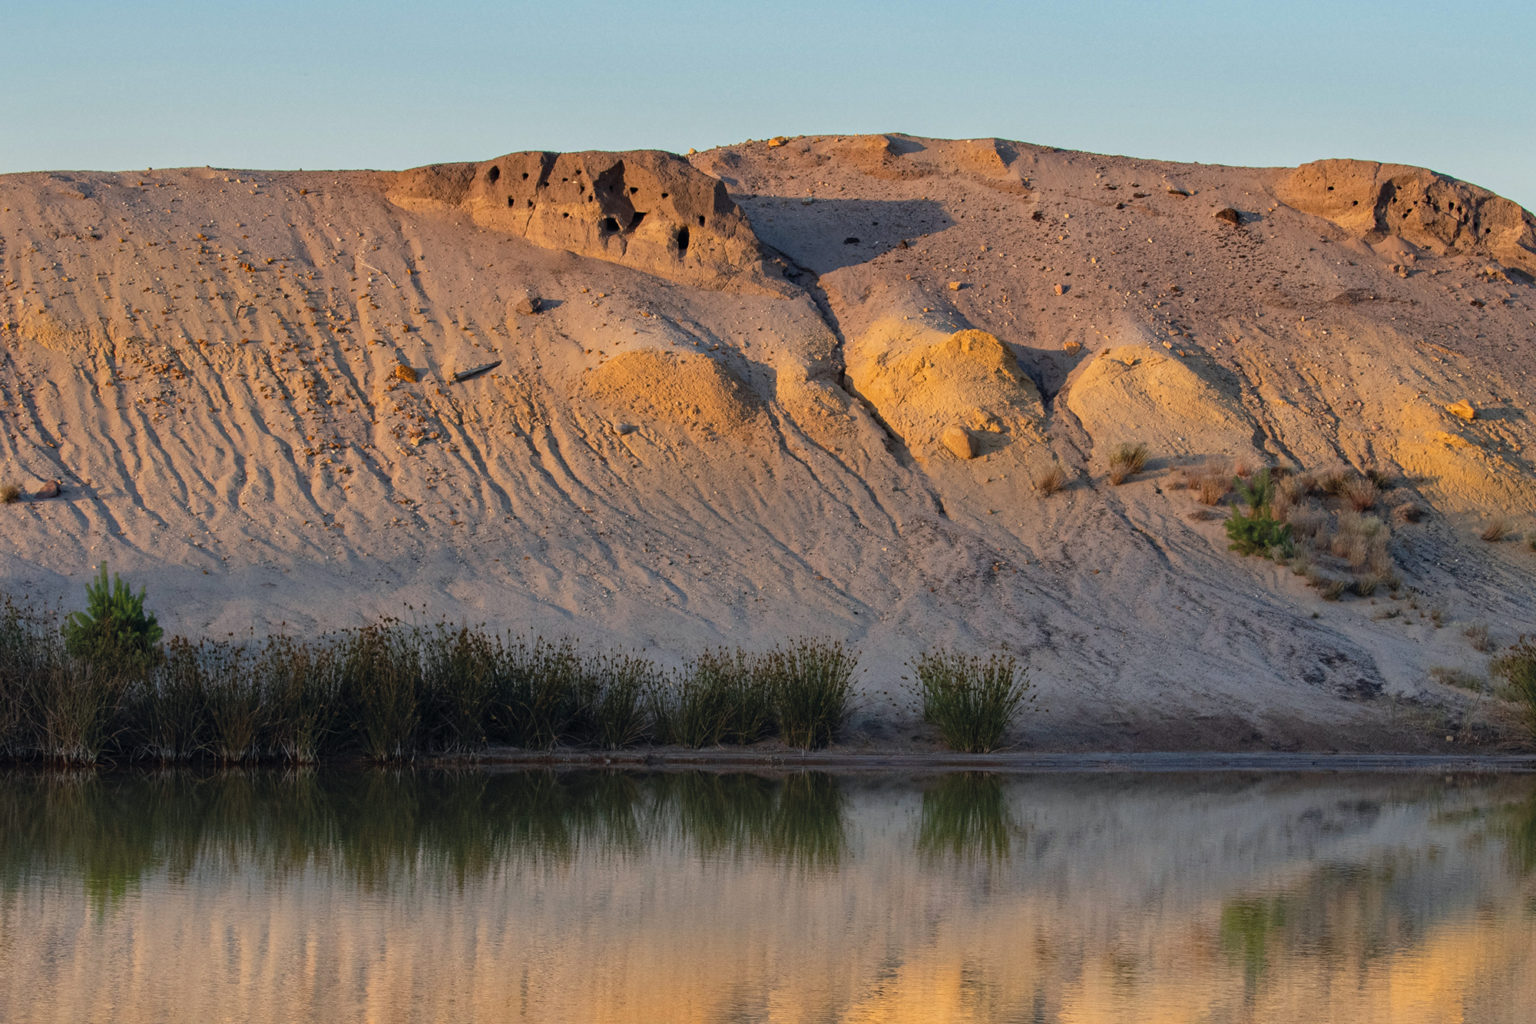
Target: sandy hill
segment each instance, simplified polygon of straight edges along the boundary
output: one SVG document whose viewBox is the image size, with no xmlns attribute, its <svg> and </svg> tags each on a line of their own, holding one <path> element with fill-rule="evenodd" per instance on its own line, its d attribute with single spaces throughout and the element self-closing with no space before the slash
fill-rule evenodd
<svg viewBox="0 0 1536 1024">
<path fill-rule="evenodd" d="M 1512 202 L 1427 170 L 1344 160 L 1264 170 L 1160 163 L 989 140 L 948 141 L 892 136 L 784 138 L 699 153 L 528 153 L 396 173 L 185 170 L 0 176 L 0 470 L 31 493 L 56 478 L 63 494 L 0 509 L 0 577 L 8 594 L 73 605 L 98 561 L 146 587 L 169 628 L 192 635 L 323 629 L 389 613 L 420 622 L 445 617 L 644 648 L 669 661 L 712 643 L 764 646 L 802 632 L 845 637 L 860 647 L 867 708 L 899 724 L 905 660 L 931 645 L 1026 654 L 1041 694 L 1025 740 L 1041 746 L 1439 746 L 1497 739 L 1504 711 L 1479 690 L 1490 647 L 1536 629 L 1532 347 L 1536 334 L 1536 221 Z M 1289 563 L 1238 554 L 1199 488 L 1269 464 L 1310 472 L 1285 485 L 1301 549 Z M 1145 443 L 1148 464 L 1117 487 L 1106 477 L 1117 446 Z M 1358 515 L 1341 495 L 1376 474 Z M 1480 539 L 1501 520 L 1515 539 Z M 1057 466 L 1065 488 L 1040 493 Z"/>
</svg>

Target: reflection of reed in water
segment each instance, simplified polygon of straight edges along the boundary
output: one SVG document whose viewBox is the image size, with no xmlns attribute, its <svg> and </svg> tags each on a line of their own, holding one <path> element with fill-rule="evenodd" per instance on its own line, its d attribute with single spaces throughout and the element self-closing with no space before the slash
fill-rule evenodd
<svg viewBox="0 0 1536 1024">
<path fill-rule="evenodd" d="M 239 773 L 112 776 L 19 776 L 0 789 L 0 890 L 39 876 L 79 877 L 98 909 L 119 901 L 155 871 L 179 880 L 195 869 L 256 868 L 275 880 L 308 868 L 335 873 L 366 890 L 420 881 L 457 888 L 502 870 L 571 863 L 577 856 L 630 858 L 663 841 L 681 841 L 702 857 L 766 860 L 807 870 L 838 867 L 848 848 L 844 793 L 832 776 L 811 772 L 774 780 L 750 775 L 689 774 L 645 776 L 618 773 L 533 771 L 498 773 Z"/>
<path fill-rule="evenodd" d="M 1508 809 L 1504 818 L 1503 833 L 1511 867 L 1522 876 L 1530 874 L 1536 867 L 1536 793 L 1533 793 L 1527 800 Z"/>
<path fill-rule="evenodd" d="M 961 772 L 944 775 L 924 791 L 916 846 L 919 856 L 925 863 L 934 864 L 948 861 L 999 862 L 1009 858 L 1013 839 L 1024 834 L 1007 802 L 1000 775 L 984 772 Z"/>
<path fill-rule="evenodd" d="M 835 869 L 848 850 L 844 793 L 832 776 L 818 772 L 803 772 L 776 779 L 744 774 L 691 773 L 658 777 L 659 790 L 674 812 L 668 824 L 704 858 L 763 859 L 805 870 Z"/>
</svg>

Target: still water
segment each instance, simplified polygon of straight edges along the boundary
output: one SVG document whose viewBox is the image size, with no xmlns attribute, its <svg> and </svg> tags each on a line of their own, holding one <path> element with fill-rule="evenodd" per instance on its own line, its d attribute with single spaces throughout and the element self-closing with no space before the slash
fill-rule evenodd
<svg viewBox="0 0 1536 1024">
<path fill-rule="evenodd" d="M 1528 776 L 1117 774 L 871 776 L 470 772 L 129 777 L 0 776 L 0 1022 L 86 1021 L 993 1022 L 1508 1022 L 1536 1020 L 1536 780 Z"/>
</svg>

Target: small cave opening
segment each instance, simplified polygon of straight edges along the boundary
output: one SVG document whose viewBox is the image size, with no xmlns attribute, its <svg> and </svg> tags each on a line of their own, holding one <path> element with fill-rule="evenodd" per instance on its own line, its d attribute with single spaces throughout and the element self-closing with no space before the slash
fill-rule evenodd
<svg viewBox="0 0 1536 1024">
<path fill-rule="evenodd" d="M 530 176 L 528 172 L 523 172 L 521 176 L 522 180 L 528 180 Z"/>
<path fill-rule="evenodd" d="M 706 223 L 706 219 L 704 215 L 698 215 L 697 222 L 699 227 L 705 227 Z"/>
<path fill-rule="evenodd" d="M 494 183 L 498 181 L 501 175 L 501 171 L 499 166 L 493 165 L 488 170 L 485 175 L 487 182 Z"/>
<path fill-rule="evenodd" d="M 634 231 L 640 224 L 646 215 L 644 211 L 635 211 L 629 222 L 626 231 Z"/>
<path fill-rule="evenodd" d="M 602 218 L 599 224 L 600 231 L 604 233 L 615 233 L 620 230 L 618 222 L 615 218 L 610 216 Z"/>
<path fill-rule="evenodd" d="M 689 245 L 690 237 L 689 227 L 685 226 L 680 226 L 677 230 L 675 236 L 676 247 L 680 258 L 685 255 Z"/>
</svg>

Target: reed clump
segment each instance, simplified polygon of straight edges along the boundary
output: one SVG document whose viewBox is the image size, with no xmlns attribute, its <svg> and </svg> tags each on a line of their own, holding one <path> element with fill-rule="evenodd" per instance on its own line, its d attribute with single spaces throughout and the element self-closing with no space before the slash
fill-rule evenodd
<svg viewBox="0 0 1536 1024">
<path fill-rule="evenodd" d="M 704 746 L 753 743 L 771 737 L 810 750 L 833 742 L 849 717 L 857 655 L 836 641 L 801 639 L 760 654 L 724 649 L 703 652 L 679 670 L 665 671 L 637 653 L 583 651 L 574 641 L 510 636 L 462 625 L 415 626 L 388 618 L 307 641 L 286 636 L 194 642 L 178 636 L 156 646 L 154 660 L 133 655 L 118 662 L 74 651 L 55 620 L 0 597 L 0 761 L 32 761 L 71 765 L 131 763 L 306 764 L 340 756 L 380 764 L 405 764 L 420 755 L 474 756 L 492 742 L 539 750 L 562 744 L 618 749 L 644 743 Z"/>
<path fill-rule="evenodd" d="M 1030 694 L 1027 676 L 1011 655 L 994 654 L 984 659 L 940 649 L 923 654 L 914 666 L 918 681 L 923 718 L 938 729 L 945 744 L 956 751 L 971 753 L 987 753 L 998 749 Z"/>
<path fill-rule="evenodd" d="M 1491 663 L 1490 668 L 1493 674 L 1504 682 L 1507 696 L 1515 702 L 1520 709 L 1523 718 L 1532 735 L 1536 738 L 1536 637 L 1522 636 L 1519 641 Z"/>
<path fill-rule="evenodd" d="M 378 763 L 397 763 L 410 760 L 418 750 L 417 739 L 422 717 L 422 697 L 425 691 L 421 670 L 421 649 L 411 631 L 396 620 L 385 619 L 342 635 L 338 642 L 341 664 L 338 699 L 343 712 L 341 720 L 350 724 L 351 737 L 365 759 Z"/>
<path fill-rule="evenodd" d="M 754 668 L 754 674 L 771 701 L 774 721 L 778 734 L 786 744 L 808 750 L 825 747 L 835 739 L 852 711 L 852 680 L 858 657 L 839 641 L 803 638 L 780 647 L 759 658 Z"/>
<path fill-rule="evenodd" d="M 754 657 L 740 651 L 718 649 L 701 653 L 674 677 L 670 686 L 652 687 L 653 709 L 657 737 L 661 742 L 699 748 L 729 743 L 750 744 L 770 735 L 774 723 L 771 698 Z"/>
</svg>

